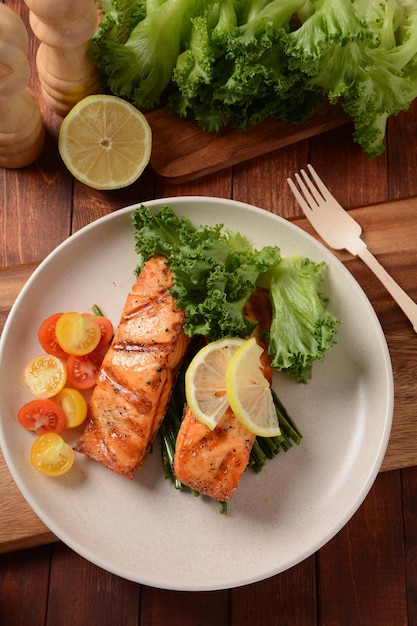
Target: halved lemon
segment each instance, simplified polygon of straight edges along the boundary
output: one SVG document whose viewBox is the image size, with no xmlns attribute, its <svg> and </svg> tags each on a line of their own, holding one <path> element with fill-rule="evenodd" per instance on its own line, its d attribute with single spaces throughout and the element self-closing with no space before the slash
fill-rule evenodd
<svg viewBox="0 0 417 626">
<path fill-rule="evenodd" d="M 189 408 L 198 420 L 204 424 L 211 430 L 215 428 L 229 406 L 226 388 L 226 371 L 230 360 L 234 353 L 246 342 L 242 339 L 236 338 L 225 338 L 208 344 L 197 353 L 191 362 L 186 372 L 185 381 L 186 398 Z"/>
<path fill-rule="evenodd" d="M 151 129 L 144 115 L 132 105 L 121 98 L 110 95 L 97 94 L 86 97 L 76 104 L 64 119 L 61 125 L 58 144 L 60 154 L 66 166 L 74 177 L 90 187 L 101 190 L 110 190 L 125 187 L 137 180 L 151 159 L 152 137 Z"/>
<path fill-rule="evenodd" d="M 226 372 L 226 389 L 228 401 L 233 412 L 239 421 L 246 427 L 248 431 L 258 436 L 267 437 L 279 436 L 281 433 L 270 387 L 262 371 L 260 358 L 263 351 L 254 338 L 250 338 L 238 349 L 230 359 Z"/>
</svg>

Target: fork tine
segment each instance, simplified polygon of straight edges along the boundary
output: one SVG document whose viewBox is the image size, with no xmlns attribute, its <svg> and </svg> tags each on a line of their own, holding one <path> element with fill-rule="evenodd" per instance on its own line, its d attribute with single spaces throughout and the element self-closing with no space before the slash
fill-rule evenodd
<svg viewBox="0 0 417 626">
<path fill-rule="evenodd" d="M 316 209 L 320 208 L 324 209 L 327 205 L 325 203 L 330 201 L 334 203 L 337 202 L 329 190 L 318 175 L 311 164 L 307 164 L 309 174 L 303 169 L 300 170 L 300 174 L 295 173 L 295 177 L 300 189 L 304 195 L 304 197 L 291 179 L 286 178 L 292 192 L 303 211 Z"/>
<path fill-rule="evenodd" d="M 316 202 L 316 205 L 319 205 L 323 203 L 324 197 L 313 183 L 313 182 L 304 169 L 301 169 L 301 174 L 309 190 L 314 198 Z"/>
<path fill-rule="evenodd" d="M 316 172 L 311 164 L 307 164 L 307 167 L 312 177 L 320 191 L 323 197 L 324 198 L 328 200 L 333 199 L 334 199 L 332 195 L 327 187 L 323 182 Z"/>
<path fill-rule="evenodd" d="M 297 172 L 295 175 L 296 180 L 304 195 L 310 210 L 312 210 L 317 204 L 317 199 L 313 198 L 314 193 L 314 189 L 312 188 L 307 176 L 304 170 L 300 170 L 301 176 Z"/>
<path fill-rule="evenodd" d="M 300 189 L 304 195 L 302 195 L 297 187 L 292 180 L 293 179 L 288 178 L 287 181 L 297 201 L 300 205 L 303 211 L 308 211 L 312 210 L 316 203 L 313 197 L 304 183 L 302 179 L 298 173 L 295 173 L 295 177 Z M 303 172 L 303 170 L 300 171 Z"/>
<path fill-rule="evenodd" d="M 287 178 L 287 182 L 292 192 L 298 203 L 304 212 L 307 211 L 311 211 L 310 207 L 306 201 L 301 194 L 299 190 L 291 178 Z"/>
</svg>

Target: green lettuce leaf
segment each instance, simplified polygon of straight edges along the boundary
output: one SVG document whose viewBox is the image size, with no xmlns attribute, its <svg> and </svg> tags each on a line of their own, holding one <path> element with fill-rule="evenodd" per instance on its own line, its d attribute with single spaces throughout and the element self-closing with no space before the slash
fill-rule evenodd
<svg viewBox="0 0 417 626">
<path fill-rule="evenodd" d="M 271 325 L 269 341 L 269 354 L 273 367 L 284 371 L 301 383 L 306 383 L 311 376 L 313 362 L 323 359 L 325 352 L 337 342 L 337 325 L 339 321 L 327 310 L 328 300 L 320 292 L 324 279 L 323 272 L 325 267 L 325 263 L 315 263 L 308 259 L 300 256 L 283 257 L 279 264 L 260 280 L 261 285 L 269 287 L 273 313 L 273 320 Z"/>
</svg>

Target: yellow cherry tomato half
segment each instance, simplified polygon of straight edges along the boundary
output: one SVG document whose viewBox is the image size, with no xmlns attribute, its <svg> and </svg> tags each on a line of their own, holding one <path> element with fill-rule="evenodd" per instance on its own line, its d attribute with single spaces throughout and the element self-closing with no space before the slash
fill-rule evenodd
<svg viewBox="0 0 417 626">
<path fill-rule="evenodd" d="M 97 346 L 101 339 L 101 330 L 99 325 L 93 317 L 88 317 L 76 312 L 68 312 L 62 314 L 57 321 L 55 327 L 55 333 L 57 341 L 60 346 L 67 354 L 80 356 L 87 354 L 93 351 Z"/>
<path fill-rule="evenodd" d="M 83 423 L 87 415 L 87 402 L 85 398 L 78 390 L 66 387 L 54 398 L 62 408 L 65 414 L 66 421 L 65 424 L 65 428 L 74 428 Z"/>
<path fill-rule="evenodd" d="M 32 359 L 27 365 L 24 371 L 24 381 L 29 387 L 33 395 L 38 398 L 50 398 L 56 395 L 62 390 L 65 385 L 67 376 L 66 372 L 66 368 L 64 364 L 58 357 L 48 354 L 44 354 Z"/>
<path fill-rule="evenodd" d="M 48 476 L 59 476 L 69 471 L 74 463 L 75 453 L 69 444 L 67 444 L 61 436 L 55 433 L 45 433 L 36 439 L 32 445 L 30 453 L 30 459 L 32 464 L 37 471 Z"/>
</svg>

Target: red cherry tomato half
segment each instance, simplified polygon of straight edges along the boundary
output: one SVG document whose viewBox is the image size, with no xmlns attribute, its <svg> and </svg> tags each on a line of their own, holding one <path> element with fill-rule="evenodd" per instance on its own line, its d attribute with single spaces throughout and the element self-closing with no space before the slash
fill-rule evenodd
<svg viewBox="0 0 417 626">
<path fill-rule="evenodd" d="M 62 407 L 52 400 L 46 399 L 35 399 L 25 404 L 18 412 L 17 418 L 20 424 L 25 428 L 33 431 L 40 435 L 47 433 L 53 433 L 60 434 L 66 425 L 66 414 Z"/>
<path fill-rule="evenodd" d="M 94 315 L 89 313 L 83 313 L 83 316 L 88 317 L 93 317 L 98 324 L 100 328 L 101 332 L 101 338 L 95 350 L 99 351 L 109 344 L 113 336 L 113 326 L 111 321 L 107 318 L 103 316 Z"/>
<path fill-rule="evenodd" d="M 96 383 L 101 365 L 103 360 L 103 355 L 96 351 L 94 351 L 88 354 L 79 356 L 75 355 L 69 355 L 67 362 L 67 382 L 72 386 L 78 389 L 84 390 L 92 388 Z"/>
<path fill-rule="evenodd" d="M 59 358 L 65 358 L 69 355 L 62 349 L 57 340 L 55 330 L 57 320 L 61 317 L 62 313 L 54 313 L 43 321 L 38 330 L 38 339 L 41 346 L 46 353 L 53 355 Z"/>
</svg>

